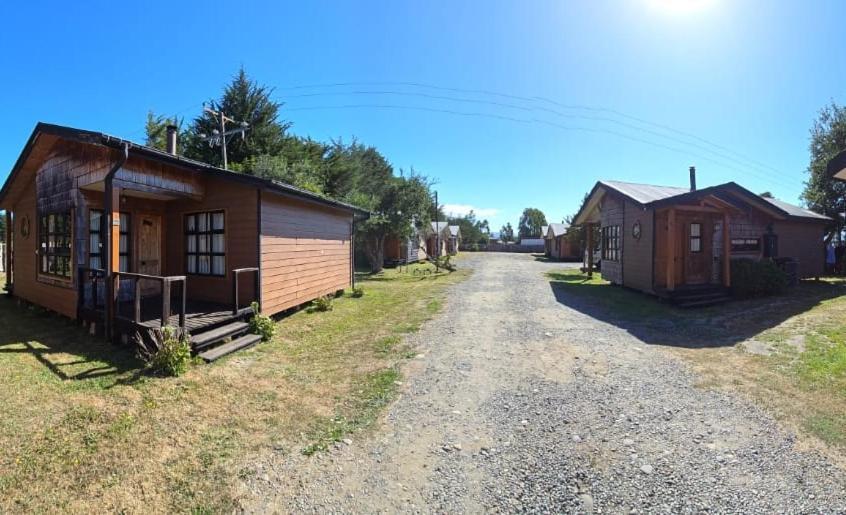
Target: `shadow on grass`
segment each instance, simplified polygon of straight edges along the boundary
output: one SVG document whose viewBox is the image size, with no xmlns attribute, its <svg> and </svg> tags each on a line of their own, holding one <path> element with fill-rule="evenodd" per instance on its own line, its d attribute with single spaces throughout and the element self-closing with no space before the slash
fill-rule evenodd
<svg viewBox="0 0 846 515">
<path fill-rule="evenodd" d="M 91 336 L 73 321 L 34 306 L 20 306 L 10 297 L 3 295 L 0 299 L 0 325 L 3 329 L 0 339 L 0 355 L 30 355 L 61 380 L 65 381 L 96 382 L 98 386 L 105 388 L 123 384 L 132 384 L 146 375 L 142 362 L 136 358 L 130 347 L 114 345 Z"/>
<path fill-rule="evenodd" d="M 689 348 L 700 348 L 733 346 L 777 325 L 794 316 L 805 312 L 827 300 L 846 294 L 844 285 L 825 282 L 804 282 L 784 295 L 762 298 L 733 301 L 720 305 L 696 309 L 679 309 L 653 296 L 607 283 L 596 276 L 591 280 L 577 270 L 548 273 L 551 288 L 558 302 L 587 315 L 625 330 L 647 344 Z"/>
</svg>

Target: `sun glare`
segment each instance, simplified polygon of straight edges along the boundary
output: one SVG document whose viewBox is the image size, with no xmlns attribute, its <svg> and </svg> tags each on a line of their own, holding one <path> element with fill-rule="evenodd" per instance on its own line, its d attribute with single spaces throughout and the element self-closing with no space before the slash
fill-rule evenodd
<svg viewBox="0 0 846 515">
<path fill-rule="evenodd" d="M 668 13 L 677 14 L 697 13 L 709 9 L 717 0 L 647 0 L 651 7 L 657 10 Z"/>
</svg>

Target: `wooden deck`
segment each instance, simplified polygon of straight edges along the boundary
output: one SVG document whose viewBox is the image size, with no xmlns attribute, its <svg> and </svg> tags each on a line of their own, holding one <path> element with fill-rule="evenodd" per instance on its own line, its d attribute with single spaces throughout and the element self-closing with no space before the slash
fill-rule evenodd
<svg viewBox="0 0 846 515">
<path fill-rule="evenodd" d="M 189 333 L 193 333 L 211 329 L 235 320 L 239 320 L 253 313 L 249 307 L 240 308 L 235 314 L 231 306 L 218 303 L 193 300 L 189 299 L 186 304 L 185 328 Z M 152 329 L 161 327 L 161 299 L 158 295 L 143 299 L 141 309 L 141 322 L 137 325 L 132 319 L 132 302 L 120 302 L 116 319 L 120 331 L 133 333 L 137 330 L 143 328 Z M 179 327 L 179 317 L 174 306 L 167 324 L 173 327 Z"/>
</svg>

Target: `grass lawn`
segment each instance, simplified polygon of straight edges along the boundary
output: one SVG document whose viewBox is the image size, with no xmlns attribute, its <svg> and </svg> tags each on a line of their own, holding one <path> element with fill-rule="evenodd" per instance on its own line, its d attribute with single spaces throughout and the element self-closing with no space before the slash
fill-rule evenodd
<svg viewBox="0 0 846 515">
<path fill-rule="evenodd" d="M 301 311 L 280 321 L 276 339 L 209 365 L 196 365 L 180 378 L 155 378 L 145 375 L 128 348 L 109 345 L 89 336 L 71 322 L 36 308 L 19 307 L 13 300 L 0 295 L 0 389 L 4 393 L 0 417 L 0 512 L 66 511 L 77 512 L 230 512 L 238 506 L 234 494 L 239 475 L 247 474 L 250 457 L 262 452 L 314 453 L 350 432 L 366 430 L 394 394 L 403 361 L 416 353 L 402 344 L 403 334 L 415 331 L 441 308 L 446 287 L 465 278 L 469 272 L 462 270 L 449 274 L 400 273 L 392 269 L 378 276 L 359 280 L 366 296 L 358 299 L 347 296 L 335 300 L 332 312 Z M 431 268 L 426 265 L 414 265 L 411 271 Z"/>
<path fill-rule="evenodd" d="M 575 269 L 549 273 L 551 284 L 560 302 L 627 329 L 647 343 L 665 346 L 688 361 L 701 376 L 701 386 L 732 390 L 747 396 L 805 437 L 804 442 L 823 448 L 841 460 L 846 458 L 846 282 L 838 277 L 817 282 L 804 282 L 784 295 L 766 298 L 741 300 L 702 309 L 680 310 L 640 293 L 610 285 L 596 274 L 591 281 Z"/>
</svg>

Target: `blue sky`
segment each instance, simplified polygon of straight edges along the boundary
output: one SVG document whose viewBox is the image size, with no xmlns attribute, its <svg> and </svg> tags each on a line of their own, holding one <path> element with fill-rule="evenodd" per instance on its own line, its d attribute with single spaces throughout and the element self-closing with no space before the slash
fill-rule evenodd
<svg viewBox="0 0 846 515">
<path fill-rule="evenodd" d="M 808 131 L 818 110 L 829 101 L 844 102 L 846 47 L 841 25 L 846 16 L 846 3 L 835 1 L 623 0 L 553 1 L 215 2 L 201 2 L 85 3 L 15 2 L 2 6 L 1 61 L 5 75 L 0 84 L 4 131 L 0 143 L 0 178 L 5 179 L 35 123 L 44 121 L 102 131 L 140 141 L 147 111 L 193 117 L 204 100 L 218 96 L 222 87 L 242 64 L 253 77 L 274 88 L 294 132 L 320 139 L 356 137 L 379 148 L 397 168 L 413 168 L 436 179 L 441 201 L 456 212 L 473 206 L 497 229 L 507 221 L 515 224 L 523 207 L 540 207 L 552 222 L 576 211 L 585 192 L 600 178 L 685 186 L 689 164 L 697 166 L 700 187 L 734 180 L 755 191 L 769 190 L 785 201 L 798 202 L 808 160 Z"/>
</svg>

